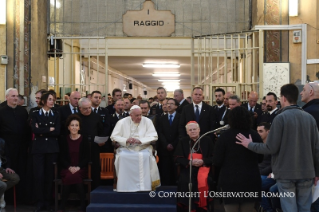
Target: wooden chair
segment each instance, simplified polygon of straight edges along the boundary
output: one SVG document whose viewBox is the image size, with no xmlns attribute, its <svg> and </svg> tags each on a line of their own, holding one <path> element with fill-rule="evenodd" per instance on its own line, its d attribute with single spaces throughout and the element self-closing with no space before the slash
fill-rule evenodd
<svg viewBox="0 0 319 212">
<path fill-rule="evenodd" d="M 60 200 L 63 187 L 62 184 L 62 179 L 58 178 L 58 168 L 56 163 L 53 163 L 54 167 L 54 175 L 55 193 L 55 211 L 59 210 L 58 209 L 58 200 Z M 88 165 L 88 178 L 83 180 L 83 184 L 86 185 L 87 185 L 88 189 L 87 190 L 86 198 L 88 202 L 89 205 L 90 201 L 91 183 L 92 182 L 91 175 L 91 162 L 89 162 Z M 75 194 L 70 194 L 69 196 L 69 200 L 78 200 L 77 195 Z M 61 186 L 60 193 L 59 192 L 59 185 Z"/>
<path fill-rule="evenodd" d="M 114 179 L 114 169 L 115 171 L 114 164 L 114 153 L 100 153 L 101 172 L 101 179 L 104 180 L 110 179 Z"/>
</svg>

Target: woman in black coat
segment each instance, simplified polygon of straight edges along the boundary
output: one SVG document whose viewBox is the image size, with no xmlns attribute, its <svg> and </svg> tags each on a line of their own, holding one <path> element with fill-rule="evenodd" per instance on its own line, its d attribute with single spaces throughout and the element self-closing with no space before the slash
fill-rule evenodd
<svg viewBox="0 0 319 212">
<path fill-rule="evenodd" d="M 60 211 L 64 211 L 68 197 L 71 185 L 75 185 L 79 194 L 81 203 L 81 211 L 85 211 L 86 204 L 85 203 L 85 194 L 83 184 L 83 179 L 87 178 L 88 171 L 87 168 L 89 160 L 89 144 L 86 138 L 79 133 L 81 125 L 81 120 L 79 116 L 75 114 L 68 116 L 66 121 L 66 125 L 70 133 L 66 136 L 63 136 L 60 143 L 60 150 L 59 165 L 61 169 L 60 175 L 61 175 L 63 186 L 62 199 L 60 207 Z"/>
<path fill-rule="evenodd" d="M 251 129 L 251 124 L 252 122 L 251 117 L 247 109 L 243 107 L 237 107 L 230 111 L 228 118 L 230 129 L 222 133 L 215 146 L 213 160 L 213 164 L 220 167 L 219 181 L 218 183 L 219 187 L 222 192 L 233 192 L 238 196 L 232 197 L 223 197 L 224 206 L 226 212 L 241 211 L 246 212 L 255 211 L 254 207 L 254 203 L 260 200 L 261 194 L 261 180 L 258 167 L 258 163 L 262 161 L 262 155 L 253 152 L 237 144 L 236 143 L 236 134 L 241 133 L 247 137 L 251 135 L 254 142 L 262 142 L 262 140 L 257 132 Z"/>
</svg>

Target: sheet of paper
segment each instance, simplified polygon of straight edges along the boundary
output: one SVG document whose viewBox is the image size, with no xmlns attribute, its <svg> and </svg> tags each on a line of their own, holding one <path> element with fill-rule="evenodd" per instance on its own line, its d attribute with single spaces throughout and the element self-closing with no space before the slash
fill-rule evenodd
<svg viewBox="0 0 319 212">
<path fill-rule="evenodd" d="M 109 136 L 103 137 L 95 136 L 94 141 L 96 143 L 101 144 L 99 143 L 104 143 L 108 140 Z"/>
<path fill-rule="evenodd" d="M 312 198 L 312 203 L 316 201 L 318 199 L 319 195 L 319 184 L 318 182 L 316 186 L 313 185 L 312 189 L 312 193 L 313 195 L 312 194 L 313 200 Z"/>
</svg>

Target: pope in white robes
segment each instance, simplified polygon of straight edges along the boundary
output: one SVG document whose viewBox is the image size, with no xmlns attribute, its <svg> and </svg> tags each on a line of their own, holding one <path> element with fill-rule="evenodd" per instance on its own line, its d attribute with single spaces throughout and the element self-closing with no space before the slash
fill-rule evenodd
<svg viewBox="0 0 319 212">
<path fill-rule="evenodd" d="M 130 110 L 130 116 L 118 121 L 112 133 L 111 138 L 112 142 L 118 144 L 120 148 L 117 148 L 115 163 L 116 172 L 118 180 L 117 181 L 117 192 L 123 192 L 150 191 L 155 189 L 160 186 L 160 179 L 155 157 L 153 155 L 153 149 L 151 143 L 157 141 L 158 137 L 157 133 L 151 120 L 141 115 L 141 110 L 139 106 L 134 105 Z"/>
</svg>

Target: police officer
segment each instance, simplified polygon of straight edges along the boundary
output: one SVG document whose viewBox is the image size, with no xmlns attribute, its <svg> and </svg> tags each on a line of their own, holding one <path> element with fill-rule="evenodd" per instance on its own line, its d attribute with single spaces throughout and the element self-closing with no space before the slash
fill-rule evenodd
<svg viewBox="0 0 319 212">
<path fill-rule="evenodd" d="M 48 210 L 50 209 L 50 205 L 52 194 L 51 190 L 54 177 L 54 171 L 53 162 L 56 162 L 57 154 L 59 152 L 58 137 L 61 129 L 59 112 L 55 110 L 51 110 L 54 104 L 54 96 L 50 93 L 47 92 L 42 95 L 39 103 L 40 109 L 38 110 L 34 110 L 31 115 L 31 126 L 35 136 L 33 143 L 31 152 L 33 156 L 34 172 L 34 178 L 37 183 L 35 188 L 37 201 L 37 207 L 34 211 Z"/>
<path fill-rule="evenodd" d="M 110 117 L 108 109 L 100 107 L 100 104 L 102 99 L 102 95 L 100 91 L 93 91 L 91 94 L 92 113 L 94 113 L 100 116 L 106 135 L 109 136 L 110 134 Z M 113 147 L 108 145 L 102 145 L 100 149 L 101 152 L 113 152 Z"/>
</svg>

